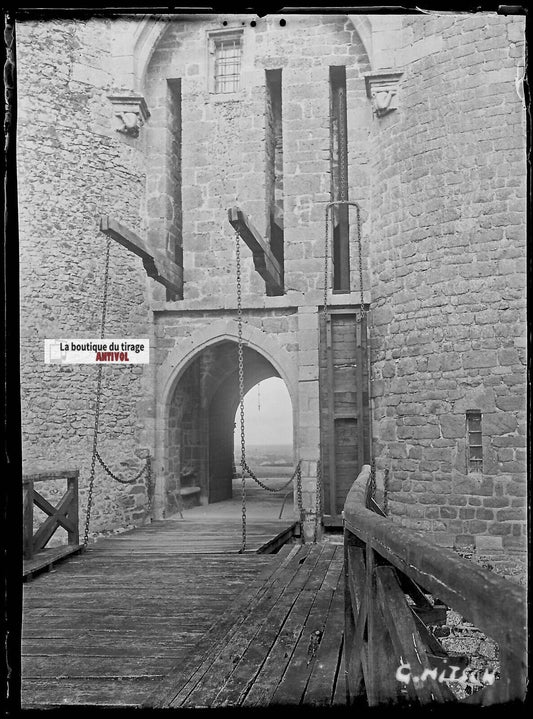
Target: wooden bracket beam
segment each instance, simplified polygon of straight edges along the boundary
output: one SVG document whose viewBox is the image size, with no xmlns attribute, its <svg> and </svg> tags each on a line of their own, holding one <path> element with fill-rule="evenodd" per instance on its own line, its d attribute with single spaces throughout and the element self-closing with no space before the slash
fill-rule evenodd
<svg viewBox="0 0 533 719">
<path fill-rule="evenodd" d="M 117 221 L 107 216 L 102 216 L 100 222 L 100 230 L 130 251 L 140 257 L 148 276 L 163 285 L 166 289 L 180 297 L 182 293 L 183 279 L 183 268 L 168 259 L 154 256 L 153 251 L 149 250 L 141 237 Z"/>
<path fill-rule="evenodd" d="M 252 251 L 255 269 L 265 281 L 266 285 L 267 294 L 271 296 L 284 294 L 283 285 L 283 269 L 279 262 L 274 256 L 270 247 L 254 226 L 248 216 L 239 207 L 233 207 L 228 210 L 228 218 L 231 225 L 250 249 Z"/>
</svg>

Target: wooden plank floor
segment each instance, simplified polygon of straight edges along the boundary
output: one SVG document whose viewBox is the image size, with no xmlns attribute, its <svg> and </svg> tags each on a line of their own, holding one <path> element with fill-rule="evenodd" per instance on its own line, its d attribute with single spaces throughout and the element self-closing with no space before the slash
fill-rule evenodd
<svg viewBox="0 0 533 719">
<path fill-rule="evenodd" d="M 71 560 L 25 585 L 22 655 L 23 666 L 22 697 L 23 706 L 62 706 L 72 704 L 139 706 L 153 690 L 154 685 L 165 677 L 176 662 L 188 662 L 188 655 L 201 638 L 213 628 L 239 595 L 256 589 L 274 569 L 278 561 L 275 555 L 230 554 L 208 555 L 191 555 L 143 553 L 107 556 L 103 550 L 89 552 Z"/>
<path fill-rule="evenodd" d="M 189 520 L 186 514 L 184 520 L 165 520 L 155 521 L 150 525 L 117 535 L 91 546 L 90 552 L 102 553 L 109 557 L 121 557 L 142 554 L 165 555 L 235 553 L 240 552 L 242 540 L 240 520 L 209 519 L 209 523 Z M 256 521 L 248 523 L 247 534 L 246 551 L 252 553 L 261 552 L 279 535 L 292 536 L 297 526 L 293 519 L 278 521 L 274 520 L 263 522 Z"/>
<path fill-rule="evenodd" d="M 291 533 L 294 521 L 290 511 L 286 520 L 264 519 L 262 513 L 248 523 L 248 551 L 240 555 L 240 521 L 235 517 L 204 518 L 185 511 L 183 519 L 166 520 L 91 544 L 87 550 L 24 585 L 22 707 L 26 708 L 68 706 L 219 706 L 343 702 L 341 655 L 343 619 L 342 596 L 342 547 L 325 542 L 318 545 L 285 544 L 277 554 L 257 554 L 279 531 Z M 314 652 L 310 637 L 317 631 L 322 633 Z"/>
<path fill-rule="evenodd" d="M 192 665 L 174 667 L 165 681 L 158 686 L 144 705 L 178 708 L 292 705 L 329 705 L 345 703 L 344 674 L 342 652 L 344 618 L 343 595 L 343 551 L 341 546 L 325 543 L 316 545 L 297 545 L 291 555 L 284 559 L 251 600 L 246 603 L 246 610 L 234 614 L 234 622 L 216 644 L 211 643 L 208 649 L 199 645 L 194 655 L 196 665 L 203 654 L 203 659 L 194 670 Z"/>
</svg>

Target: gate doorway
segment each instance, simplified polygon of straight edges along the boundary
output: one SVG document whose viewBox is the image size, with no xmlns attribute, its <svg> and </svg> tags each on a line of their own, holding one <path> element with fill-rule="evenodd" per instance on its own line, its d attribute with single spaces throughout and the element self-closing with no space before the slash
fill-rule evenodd
<svg viewBox="0 0 533 719">
<path fill-rule="evenodd" d="M 234 452 L 235 419 L 239 404 L 239 393 L 237 351 L 237 343 L 231 340 L 223 340 L 200 351 L 183 371 L 175 387 L 169 407 L 168 427 L 166 512 L 167 516 L 178 511 L 199 505 L 225 501 L 232 498 L 235 466 L 240 460 L 240 441 L 238 456 Z M 244 346 L 244 393 L 264 380 L 276 378 L 282 381 L 278 372 L 269 360 L 252 348 Z M 292 433 L 288 442 L 292 444 Z"/>
</svg>

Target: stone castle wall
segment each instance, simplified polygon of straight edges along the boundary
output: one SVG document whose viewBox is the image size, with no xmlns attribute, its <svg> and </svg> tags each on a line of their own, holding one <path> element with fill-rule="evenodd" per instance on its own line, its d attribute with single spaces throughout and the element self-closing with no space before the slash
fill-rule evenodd
<svg viewBox="0 0 533 719">
<path fill-rule="evenodd" d="M 525 302 L 525 140 L 524 109 L 514 83 L 523 58 L 523 19 L 478 15 L 469 17 L 404 18 L 404 30 L 414 47 L 433 37 L 436 41 L 425 45 L 423 55 L 406 67 L 401 82 L 400 110 L 374 122 L 372 134 L 372 195 L 370 241 L 373 313 L 373 375 L 375 452 L 380 470 L 390 469 L 390 508 L 397 521 L 431 532 L 434 538 L 446 544 L 472 545 L 476 536 L 489 547 L 525 546 L 526 517 L 525 412 L 526 351 Z M 466 473 L 466 410 L 482 411 L 483 473 Z"/>
<path fill-rule="evenodd" d="M 284 28 L 274 16 L 261 19 L 254 28 L 233 15 L 230 25 L 243 32 L 243 88 L 231 98 L 212 95 L 207 33 L 223 29 L 222 18 L 197 18 L 170 23 L 155 48 L 139 87 L 151 114 L 137 139 L 116 132 L 108 95 L 118 92 L 112 58 L 119 26 L 111 20 L 20 22 L 17 26 L 19 102 L 18 136 L 21 268 L 21 346 L 24 456 L 27 467 L 71 464 L 80 468 L 83 507 L 91 456 L 96 367 L 43 365 L 43 338 L 98 337 L 106 240 L 98 229 L 99 217 L 106 213 L 146 238 L 151 248 L 170 255 L 181 246 L 184 259 L 184 301 L 166 302 L 163 288 L 147 278 L 139 259 L 112 242 L 107 337 L 150 337 L 153 346 L 150 365 L 105 367 L 101 452 L 117 472 L 142 465 L 136 453 L 145 448 L 155 455 L 160 497 L 164 497 L 168 471 L 165 382 L 186 357 L 184 347 L 226 320 L 234 337 L 236 309 L 234 234 L 227 220 L 227 208 L 238 204 L 264 235 L 268 226 L 268 158 L 271 153 L 264 70 L 282 69 L 285 263 L 285 296 L 268 298 L 243 242 L 243 300 L 248 328 L 285 361 L 291 378 L 296 444 L 305 462 L 304 495 L 306 506 L 313 507 L 319 451 L 318 308 L 323 301 L 325 206 L 331 199 L 329 66 L 346 65 L 350 198 L 360 203 L 364 254 L 363 279 L 372 308 L 371 346 L 374 449 L 380 476 L 389 469 L 390 511 L 396 521 L 427 530 L 439 542 L 483 549 L 525 547 L 525 363 L 524 110 L 515 88 L 516 71 L 523 63 L 523 19 L 482 14 L 474 16 L 371 18 L 365 23 L 366 51 L 352 21 L 345 16 L 290 17 Z M 145 489 L 115 484 L 98 470 L 93 519 L 97 531 L 143 521 L 146 503 Z M 402 70 L 397 109 L 378 119 L 367 96 L 364 74 L 382 68 Z M 465 413 L 473 408 L 483 412 L 484 474 L 466 474 Z M 356 306 L 360 294 L 355 217 L 352 213 L 350 293 L 329 301 Z"/>
<path fill-rule="evenodd" d="M 280 26 L 278 18 L 268 17 L 253 27 L 234 16 L 225 28 L 221 17 L 172 23 L 160 41 L 147 69 L 145 84 L 146 99 L 152 113 L 147 131 L 148 145 L 156 152 L 151 161 L 147 199 L 147 214 L 158 228 L 161 216 L 171 214 L 172 198 L 161 192 L 168 170 L 160 157 L 170 132 L 167 106 L 168 80 L 181 79 L 182 104 L 182 172 L 184 275 L 184 299 L 220 298 L 223 303 L 227 295 L 228 282 L 233 282 L 235 258 L 234 233 L 227 220 L 227 209 L 236 204 L 244 210 L 264 237 L 268 223 L 267 188 L 268 122 L 265 69 L 282 69 L 282 114 L 284 165 L 285 292 L 313 292 L 322 288 L 324 269 L 325 204 L 330 201 L 330 131 L 329 66 L 345 65 L 347 69 L 347 100 L 350 116 L 351 194 L 361 197 L 366 178 L 363 173 L 365 138 L 358 128 L 371 120 L 362 73 L 369 69 L 368 59 L 351 22 L 344 16 L 298 16 L 294 21 L 297 31 Z M 237 93 L 216 94 L 210 85 L 211 63 L 207 39 L 210 32 L 242 30 L 243 63 L 242 86 Z M 245 295 L 263 294 L 264 284 L 253 270 L 249 251 L 245 251 Z M 351 234 L 351 256 L 356 257 L 355 233 Z M 358 272 L 352 272 L 352 291 L 358 287 Z"/>
<path fill-rule="evenodd" d="M 18 68 L 18 192 L 19 196 L 21 339 L 21 387 L 24 472 L 32 468 L 78 467 L 80 471 L 80 510 L 85 507 L 92 448 L 97 367 L 89 365 L 44 365 L 44 338 L 99 338 L 105 258 L 106 238 L 99 230 L 100 215 L 107 213 L 136 230 L 141 226 L 140 209 L 145 185 L 142 148 L 115 132 L 107 93 L 113 90 L 109 50 L 111 25 L 108 21 L 25 21 L 17 24 Z M 150 421 L 153 413 L 151 365 L 103 366 L 100 454 L 118 475 L 130 476 L 144 464 L 135 452 L 152 444 Z M 111 247 L 109 292 L 106 337 L 151 337 L 146 275 L 139 260 L 114 242 Z M 92 527 L 99 530 L 138 522 L 144 514 L 145 494 L 142 484 L 129 488 L 116 483 L 97 469 Z"/>
</svg>

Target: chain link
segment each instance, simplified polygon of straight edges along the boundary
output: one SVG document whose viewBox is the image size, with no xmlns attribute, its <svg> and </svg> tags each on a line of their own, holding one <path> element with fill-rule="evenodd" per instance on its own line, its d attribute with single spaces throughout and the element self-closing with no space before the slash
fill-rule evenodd
<svg viewBox="0 0 533 719">
<path fill-rule="evenodd" d="M 302 488 L 301 481 L 301 473 L 298 473 L 296 490 L 297 492 L 297 503 L 299 515 L 300 526 L 301 536 L 301 540 L 302 544 L 305 544 L 305 534 L 304 530 L 305 512 L 303 506 Z"/>
<path fill-rule="evenodd" d="M 324 293 L 323 311 L 324 337 L 324 341 L 326 344 L 326 331 L 328 319 L 328 313 L 327 304 L 328 300 L 329 270 L 329 240 L 330 210 L 336 205 L 342 205 L 353 206 L 356 208 L 358 260 L 360 299 L 360 309 L 359 313 L 356 317 L 356 322 L 361 324 L 361 333 L 364 329 L 363 322 L 367 315 L 367 311 L 364 302 L 364 289 L 361 230 L 360 209 L 357 203 L 343 199 L 333 201 L 327 204 L 325 210 L 325 238 L 324 261 L 324 285 L 323 289 Z M 375 495 L 375 468 L 374 459 L 372 459 L 372 472 L 371 477 L 373 482 L 372 497 Z M 342 183 L 343 175 L 341 170 L 341 197 L 343 192 Z M 317 469 L 317 486 L 319 482 L 318 469 Z M 344 188 L 346 193 L 344 196 L 348 196 L 347 188 Z M 317 487 L 317 503 L 318 501 L 318 485 Z M 343 163 L 339 160 L 340 167 Z M 372 434 L 371 427 L 369 432 Z M 320 484 L 322 479 L 320 476 Z"/>
<path fill-rule="evenodd" d="M 150 458 L 147 458 L 145 464 L 138 473 L 137 475 L 130 479 L 123 479 L 116 475 L 111 470 L 101 457 L 97 449 L 96 450 L 96 458 L 106 473 L 114 480 L 122 484 L 135 484 L 145 473 L 147 474 Z"/>
<path fill-rule="evenodd" d="M 95 415 L 93 438 L 93 443 L 88 491 L 84 531 L 83 548 L 87 547 L 88 541 L 93 500 L 93 496 L 95 473 L 95 467 L 97 452 L 97 446 L 100 406 L 100 402 L 102 375 L 102 365 L 99 365 L 98 370 Z"/>
<path fill-rule="evenodd" d="M 320 520 L 322 513 L 322 475 L 321 464 L 320 459 L 317 463 L 317 476 L 315 504 L 315 517 L 314 528 L 313 543 L 316 544 L 318 535 L 318 528 Z"/>
<path fill-rule="evenodd" d="M 295 478 L 297 478 L 300 473 L 301 461 L 299 461 L 292 475 L 284 484 L 279 487 L 275 488 L 268 486 L 262 482 L 258 478 L 245 461 L 244 468 L 248 476 L 257 483 L 260 487 L 269 492 L 274 493 L 281 492 L 293 482 Z"/>
<path fill-rule="evenodd" d="M 358 321 L 362 324 L 366 314 L 366 309 L 364 303 L 364 288 L 363 271 L 362 248 L 360 213 L 359 206 L 356 204 L 357 237 L 358 251 L 359 286 L 360 288 L 360 311 Z"/>
<path fill-rule="evenodd" d="M 376 473 L 375 460 L 376 459 L 372 458 L 371 463 L 371 468 L 369 486 L 369 498 L 376 500 Z"/>
<path fill-rule="evenodd" d="M 97 452 L 102 386 L 102 375 L 103 365 L 98 365 L 97 386 L 95 401 L 95 415 L 93 435 L 93 442 L 90 473 L 84 531 L 83 548 L 87 547 L 88 542 L 91 516 L 93 501 L 93 497 Z M 103 286 L 102 313 L 100 331 L 100 338 L 104 339 L 107 310 L 108 287 L 109 281 L 109 271 L 111 240 L 107 239 Z"/>
<path fill-rule="evenodd" d="M 240 424 L 241 464 L 241 504 L 242 526 L 242 534 L 241 553 L 245 552 L 247 536 L 246 497 L 246 462 L 244 400 L 244 366 L 242 332 L 242 296 L 241 273 L 240 236 L 237 231 L 235 234 L 236 242 L 236 263 L 237 309 L 238 333 L 238 373 L 239 395 Z"/>
<path fill-rule="evenodd" d="M 347 151 L 346 130 L 346 100 L 344 88 L 339 87 L 338 92 L 338 120 L 339 136 L 338 157 L 340 193 L 340 199 L 344 201 L 348 201 L 347 166 L 347 159 L 346 155 Z"/>
<path fill-rule="evenodd" d="M 384 489 L 383 506 L 383 510 L 388 517 L 389 514 L 388 498 L 389 488 L 389 477 L 390 473 L 388 467 L 384 472 Z"/>
<path fill-rule="evenodd" d="M 98 365 L 97 384 L 95 403 L 95 414 L 92 451 L 84 529 L 83 547 L 86 548 L 88 544 L 91 516 L 93 503 L 95 474 L 97 460 L 106 473 L 113 479 L 122 484 L 133 484 L 146 474 L 147 506 L 146 516 L 151 515 L 152 501 L 152 473 L 150 456 L 148 455 L 144 465 L 134 478 L 127 480 L 123 479 L 114 474 L 98 453 L 98 443 L 101 401 L 102 391 L 103 365 Z M 109 272 L 111 241 L 107 239 L 103 287 L 102 312 L 100 331 L 100 338 L 104 339 L 107 313 L 109 278 Z"/>
<path fill-rule="evenodd" d="M 244 399 L 244 365 L 243 334 L 242 329 L 243 323 L 242 300 L 240 236 L 237 231 L 235 235 L 236 245 L 236 277 L 237 299 L 238 347 L 238 374 L 239 396 L 240 436 L 241 458 L 240 462 L 241 470 L 241 505 L 242 527 L 242 540 L 240 554 L 246 551 L 247 530 L 246 503 L 246 479 L 247 475 L 263 489 L 272 493 L 281 492 L 296 479 L 298 504 L 300 515 L 300 521 L 303 527 L 304 514 L 302 500 L 301 477 L 301 460 L 299 460 L 291 477 L 282 486 L 275 488 L 267 486 L 260 480 L 249 466 L 246 460 L 245 422 Z"/>
</svg>

